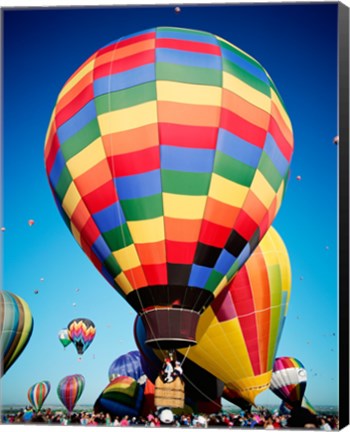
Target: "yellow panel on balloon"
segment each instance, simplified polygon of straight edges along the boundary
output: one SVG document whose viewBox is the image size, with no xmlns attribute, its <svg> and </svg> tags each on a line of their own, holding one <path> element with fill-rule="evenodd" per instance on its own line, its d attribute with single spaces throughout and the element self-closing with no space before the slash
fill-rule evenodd
<svg viewBox="0 0 350 432">
<path fill-rule="evenodd" d="M 242 207 L 249 190 L 249 188 L 245 187 L 225 178 L 213 173 L 209 191 L 208 196 L 209 196 L 219 201 L 232 206 L 238 208 Z"/>
<path fill-rule="evenodd" d="M 239 393 L 241 397 L 253 404 L 257 395 L 269 388 L 272 374 L 272 370 L 263 374 L 247 377 L 243 379 L 237 380 L 233 383 L 228 382 L 227 385 L 228 387 L 232 387 Z"/>
<path fill-rule="evenodd" d="M 88 171 L 91 168 L 106 158 L 106 155 L 102 140 L 100 137 L 99 137 L 89 145 L 70 159 L 67 163 L 67 167 L 73 179 L 74 179 Z"/>
<path fill-rule="evenodd" d="M 71 217 L 80 201 L 81 201 L 81 196 L 76 186 L 72 181 L 68 189 L 62 202 L 62 207 L 65 211 L 69 218 Z"/>
<path fill-rule="evenodd" d="M 262 109 L 268 113 L 270 113 L 271 105 L 271 101 L 269 97 L 240 80 L 236 77 L 226 72 L 223 72 L 223 88 L 227 89 L 231 91 L 235 94 L 241 97 L 253 105 L 257 107 Z"/>
<path fill-rule="evenodd" d="M 206 196 L 179 195 L 167 193 L 163 193 L 163 200 L 164 216 L 180 219 L 189 219 L 191 220 L 202 219 L 204 212 L 206 201 Z"/>
<path fill-rule="evenodd" d="M 258 169 L 257 170 L 254 177 L 253 181 L 251 185 L 251 189 L 254 193 L 264 205 L 267 208 L 269 208 L 272 202 L 275 197 L 275 192 L 268 182 Z"/>
<path fill-rule="evenodd" d="M 123 271 L 140 266 L 141 264 L 135 247 L 134 244 L 132 244 L 122 249 L 120 249 L 114 252 L 112 252 L 112 254 L 116 259 L 119 265 Z"/>
<path fill-rule="evenodd" d="M 151 101 L 139 105 L 102 114 L 98 118 L 101 134 L 102 135 L 106 135 L 136 128 L 157 122 L 158 118 L 157 113 L 157 101 Z"/>
<path fill-rule="evenodd" d="M 157 100 L 162 101 L 168 101 L 198 105 L 221 106 L 222 88 L 205 85 L 199 85 L 166 81 L 156 81 Z"/>
<path fill-rule="evenodd" d="M 130 282 L 127 278 L 124 273 L 120 273 L 114 280 L 122 290 L 125 295 L 129 294 L 130 292 L 134 290 Z"/>
<path fill-rule="evenodd" d="M 158 242 L 165 239 L 164 226 L 164 218 L 162 217 L 152 219 L 139 221 L 131 221 L 127 222 L 128 227 L 132 238 L 135 244 L 152 243 Z"/>
</svg>

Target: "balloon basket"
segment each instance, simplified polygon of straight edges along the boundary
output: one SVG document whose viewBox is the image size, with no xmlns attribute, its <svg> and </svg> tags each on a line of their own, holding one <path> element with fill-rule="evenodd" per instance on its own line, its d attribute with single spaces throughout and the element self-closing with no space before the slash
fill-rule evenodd
<svg viewBox="0 0 350 432">
<path fill-rule="evenodd" d="M 156 407 L 181 408 L 185 407 L 184 406 L 184 402 L 185 396 L 184 389 L 185 385 L 181 378 L 176 378 L 173 382 L 168 383 L 163 382 L 162 377 L 157 377 L 155 384 L 154 401 Z"/>
</svg>

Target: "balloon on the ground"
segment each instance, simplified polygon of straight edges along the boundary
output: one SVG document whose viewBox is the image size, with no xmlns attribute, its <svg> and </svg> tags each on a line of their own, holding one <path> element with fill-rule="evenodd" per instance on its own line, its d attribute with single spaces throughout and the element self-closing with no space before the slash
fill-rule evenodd
<svg viewBox="0 0 350 432">
<path fill-rule="evenodd" d="M 143 388 L 133 378 L 125 376 L 119 376 L 109 383 L 98 397 L 94 405 L 94 411 L 108 413 L 112 416 L 123 416 L 127 415 L 132 416 L 138 416 L 141 410 L 143 395 Z"/>
<path fill-rule="evenodd" d="M 75 346 L 78 354 L 83 354 L 91 344 L 94 338 L 96 333 L 96 329 L 94 323 L 90 319 L 82 318 L 76 318 L 69 322 L 67 326 L 68 331 L 68 335 L 71 340 Z"/>
<path fill-rule="evenodd" d="M 271 380 L 270 389 L 287 404 L 294 408 L 301 406 L 307 383 L 307 373 L 302 363 L 298 360 L 292 357 L 279 357 L 274 360 L 272 379 Z"/>
<path fill-rule="evenodd" d="M 223 392 L 222 397 L 233 404 L 234 404 L 239 407 L 244 411 L 246 411 L 250 412 L 253 405 L 239 395 L 236 391 L 225 386 Z"/>
<path fill-rule="evenodd" d="M 61 329 L 58 334 L 59 340 L 65 349 L 68 345 L 73 342 L 72 341 L 69 336 L 68 329 L 64 328 L 65 329 Z"/>
<path fill-rule="evenodd" d="M 58 396 L 62 403 L 67 409 L 69 413 L 72 412 L 76 404 L 81 396 L 85 386 L 85 378 L 80 374 L 75 374 L 68 376 L 64 377 L 59 383 L 57 388 L 57 392 Z"/>
<path fill-rule="evenodd" d="M 234 276 L 255 249 L 274 219 L 282 203 L 293 150 L 293 135 L 290 120 L 280 96 L 269 74 L 255 59 L 221 37 L 203 31 L 166 27 L 157 27 L 123 37 L 99 49 L 71 76 L 60 92 L 48 128 L 44 153 L 47 176 L 60 213 L 78 243 L 98 270 L 144 319 L 148 343 L 173 348 L 196 344 L 196 326 L 200 314 Z"/>
<path fill-rule="evenodd" d="M 189 350 L 188 358 L 224 382 L 226 386 L 234 390 L 250 404 L 254 404 L 255 397 L 261 392 L 269 388 L 274 359 L 287 312 L 291 287 L 291 271 L 288 253 L 283 241 L 275 229 L 271 227 L 262 240 L 252 255 L 235 277 L 216 298 L 210 307 L 201 316 L 197 330 L 197 336 L 198 344 Z M 185 349 L 179 350 L 185 355 Z"/>
<path fill-rule="evenodd" d="M 42 406 L 50 391 L 51 387 L 50 382 L 48 381 L 42 381 L 35 384 L 28 389 L 28 394 L 27 392 L 28 399 L 31 404 L 35 409 L 35 410 L 40 411 Z"/>
<path fill-rule="evenodd" d="M 18 296 L 8 291 L 0 291 L 0 338 L 1 360 L 1 365 L 0 372 L 1 376 L 7 372 L 21 354 L 27 345 L 31 337 L 33 330 L 33 318 L 29 307 L 25 300 Z"/>
<path fill-rule="evenodd" d="M 142 367 L 140 352 L 138 351 L 130 351 L 114 360 L 110 367 L 108 372 L 110 381 L 119 376 L 128 376 L 136 380 L 136 381 L 140 380 L 146 382 L 146 377 Z"/>
</svg>

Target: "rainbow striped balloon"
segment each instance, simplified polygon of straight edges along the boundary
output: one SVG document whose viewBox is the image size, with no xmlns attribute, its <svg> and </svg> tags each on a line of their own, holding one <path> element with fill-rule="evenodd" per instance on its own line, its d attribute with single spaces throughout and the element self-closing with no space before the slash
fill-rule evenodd
<svg viewBox="0 0 350 432">
<path fill-rule="evenodd" d="M 30 402 L 35 409 L 35 410 L 40 411 L 41 408 L 50 391 L 51 387 L 50 382 L 48 381 L 44 381 L 37 383 L 30 387 L 27 394 L 29 402 Z"/>
<path fill-rule="evenodd" d="M 78 374 L 68 376 L 64 377 L 59 383 L 57 389 L 57 393 L 59 398 L 63 404 L 67 409 L 69 413 L 72 412 L 77 402 L 81 396 L 85 386 L 85 379 L 82 375 Z"/>
<path fill-rule="evenodd" d="M 284 105 L 274 84 L 265 69 L 253 58 L 222 38 L 202 31 L 165 27 L 158 27 L 120 38 L 94 53 L 68 80 L 58 97 L 47 133 L 45 149 L 45 164 L 50 185 L 61 214 L 75 238 L 95 266 L 118 292 L 141 314 L 147 314 L 145 321 L 149 343 L 176 340 L 178 345 L 195 344 L 195 330 L 199 315 L 232 278 L 248 258 L 268 229 L 281 206 L 293 150 L 292 127 Z"/>
<path fill-rule="evenodd" d="M 1 376 L 7 372 L 24 350 L 29 341 L 33 331 L 33 318 L 28 304 L 20 297 L 12 293 L 5 291 L 0 291 L 0 339 L 1 361 L 1 366 L 0 370 Z"/>
<path fill-rule="evenodd" d="M 290 357 L 280 357 L 275 359 L 270 387 L 271 390 L 285 402 L 292 407 L 301 406 L 307 383 L 307 373 L 302 363 L 297 359 Z"/>
<path fill-rule="evenodd" d="M 96 333 L 96 329 L 94 324 L 91 320 L 83 318 L 76 318 L 69 322 L 67 327 L 69 339 L 73 342 L 77 350 L 78 354 L 83 354 L 90 345 L 94 338 Z"/>
</svg>

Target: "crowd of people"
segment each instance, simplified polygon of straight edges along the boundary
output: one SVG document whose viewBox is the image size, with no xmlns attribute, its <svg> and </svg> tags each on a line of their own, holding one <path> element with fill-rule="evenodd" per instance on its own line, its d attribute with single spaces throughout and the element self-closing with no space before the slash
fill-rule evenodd
<svg viewBox="0 0 350 432">
<path fill-rule="evenodd" d="M 175 415 L 171 418 L 162 416 L 162 411 L 157 411 L 146 416 L 132 417 L 126 416 L 113 418 L 109 413 L 99 413 L 84 411 L 78 412 L 74 412 L 69 415 L 61 411 L 54 411 L 49 408 L 38 412 L 36 412 L 29 407 L 18 411 L 17 413 L 8 413 L 2 415 L 2 424 L 9 424 L 15 423 L 24 424 L 43 424 L 54 425 L 103 426 L 126 427 L 134 426 L 155 427 L 167 426 L 174 427 L 217 428 L 249 428 L 272 429 L 307 428 L 325 430 L 339 430 L 339 423 L 338 416 L 330 415 L 314 415 L 304 407 L 296 410 L 290 414 L 285 415 L 281 415 L 264 410 L 260 412 L 252 413 L 247 412 L 235 413 L 222 412 L 213 414 L 187 414 Z"/>
</svg>

